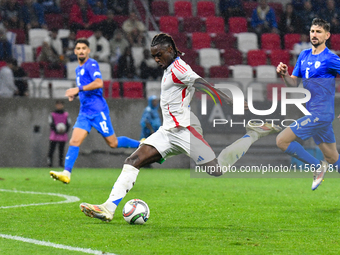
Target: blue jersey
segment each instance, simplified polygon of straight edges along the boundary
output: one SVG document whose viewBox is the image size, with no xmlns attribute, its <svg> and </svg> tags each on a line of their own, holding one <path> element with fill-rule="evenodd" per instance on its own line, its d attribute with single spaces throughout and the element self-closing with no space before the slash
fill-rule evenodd
<svg viewBox="0 0 340 255">
<path fill-rule="evenodd" d="M 303 87 L 311 92 L 311 99 L 306 103 L 306 107 L 310 113 L 324 121 L 333 121 L 334 117 L 334 106 L 335 84 L 335 78 L 338 72 L 340 74 L 340 59 L 337 55 L 333 53 L 326 47 L 320 54 L 312 54 L 312 49 L 308 49 L 301 52 L 298 59 L 293 72 L 292 75 L 302 78 Z"/>
<path fill-rule="evenodd" d="M 88 91 L 79 91 L 80 106 L 80 110 L 79 114 L 89 117 L 95 116 L 99 114 L 103 111 L 108 111 L 108 106 L 103 96 L 103 92 L 102 88 Z M 98 63 L 93 59 L 89 58 L 82 66 L 78 66 L 75 71 L 76 71 L 76 78 L 77 86 L 84 86 L 89 84 L 98 78 L 103 79 L 99 67 Z"/>
</svg>

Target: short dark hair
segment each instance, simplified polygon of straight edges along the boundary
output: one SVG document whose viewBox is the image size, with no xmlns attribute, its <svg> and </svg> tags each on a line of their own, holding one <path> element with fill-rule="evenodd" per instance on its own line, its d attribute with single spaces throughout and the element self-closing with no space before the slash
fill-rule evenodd
<svg viewBox="0 0 340 255">
<path fill-rule="evenodd" d="M 160 33 L 156 35 L 152 38 L 151 47 L 153 47 L 159 44 L 168 44 L 172 47 L 175 52 L 175 57 L 177 57 L 179 55 L 183 55 L 183 53 L 179 50 L 178 49 L 173 39 L 170 35 L 164 33 Z"/>
<path fill-rule="evenodd" d="M 77 39 L 75 43 L 75 48 L 78 43 L 83 43 L 87 45 L 88 48 L 90 44 L 88 40 L 86 39 L 88 38 L 81 38 Z"/>
<path fill-rule="evenodd" d="M 326 21 L 320 18 L 314 18 L 312 22 L 312 27 L 313 25 L 315 26 L 319 26 L 323 28 L 326 32 L 330 32 L 330 23 L 329 23 Z"/>
</svg>

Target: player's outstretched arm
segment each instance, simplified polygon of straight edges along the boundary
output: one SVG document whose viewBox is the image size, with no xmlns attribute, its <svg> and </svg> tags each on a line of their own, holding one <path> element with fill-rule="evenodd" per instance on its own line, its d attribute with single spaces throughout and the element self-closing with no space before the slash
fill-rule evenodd
<svg viewBox="0 0 340 255">
<path fill-rule="evenodd" d="M 276 70 L 278 74 L 280 74 L 284 81 L 287 87 L 297 87 L 299 84 L 301 80 L 302 79 L 295 76 L 290 76 L 288 72 L 288 68 L 287 65 L 281 62 L 280 62 L 278 66 L 277 65 L 277 70 Z"/>
<path fill-rule="evenodd" d="M 78 87 L 67 89 L 69 90 L 66 90 L 65 96 L 69 98 L 69 101 L 73 101 L 74 97 L 80 92 L 78 91 L 87 91 L 96 89 L 104 87 L 103 86 L 103 80 L 99 78 L 97 78 L 92 82 L 86 85 Z"/>
</svg>

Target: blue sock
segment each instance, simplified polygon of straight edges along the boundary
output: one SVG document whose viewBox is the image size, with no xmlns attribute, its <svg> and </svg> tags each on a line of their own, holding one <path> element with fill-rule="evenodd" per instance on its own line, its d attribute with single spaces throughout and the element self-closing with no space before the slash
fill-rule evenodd
<svg viewBox="0 0 340 255">
<path fill-rule="evenodd" d="M 309 153 L 304 149 L 302 145 L 295 141 L 292 141 L 285 152 L 287 154 L 294 157 L 307 164 L 313 165 L 316 166 L 319 164 L 320 164 L 320 160 L 316 158 Z"/>
<path fill-rule="evenodd" d="M 121 147 L 128 148 L 138 148 L 138 147 L 140 143 L 139 141 L 129 138 L 125 136 L 119 136 L 121 137 L 117 137 L 118 143 L 117 148 L 123 148 Z"/>
<path fill-rule="evenodd" d="M 75 162 L 78 156 L 79 152 L 79 147 L 77 146 L 69 146 L 68 151 L 66 155 L 65 161 L 65 165 L 64 169 L 70 172 L 72 172 L 72 169 Z"/>
</svg>

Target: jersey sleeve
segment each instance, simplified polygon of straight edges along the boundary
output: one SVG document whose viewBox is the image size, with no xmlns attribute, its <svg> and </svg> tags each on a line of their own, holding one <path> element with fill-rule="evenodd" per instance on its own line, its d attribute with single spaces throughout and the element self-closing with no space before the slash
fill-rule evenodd
<svg viewBox="0 0 340 255">
<path fill-rule="evenodd" d="M 298 77 L 302 78 L 301 69 L 301 62 L 303 58 L 304 54 L 304 51 L 302 51 L 299 56 L 297 60 L 296 64 L 292 73 L 292 75 Z"/>
<path fill-rule="evenodd" d="M 340 74 L 340 60 L 339 56 L 338 56 L 335 54 L 331 54 L 330 58 L 329 59 L 328 65 L 329 69 L 330 69 L 339 74 Z"/>
<path fill-rule="evenodd" d="M 89 73 L 92 79 L 94 80 L 98 78 L 102 79 L 102 75 L 100 71 L 99 66 L 97 62 L 93 61 L 90 65 L 89 69 Z"/>
<path fill-rule="evenodd" d="M 177 61 L 179 60 L 175 61 L 174 65 L 171 71 L 172 73 L 172 78 L 175 84 L 182 84 L 186 86 L 193 86 L 195 80 L 201 77 L 195 73 L 191 68 L 191 67 L 184 62 L 182 61 Z"/>
</svg>

